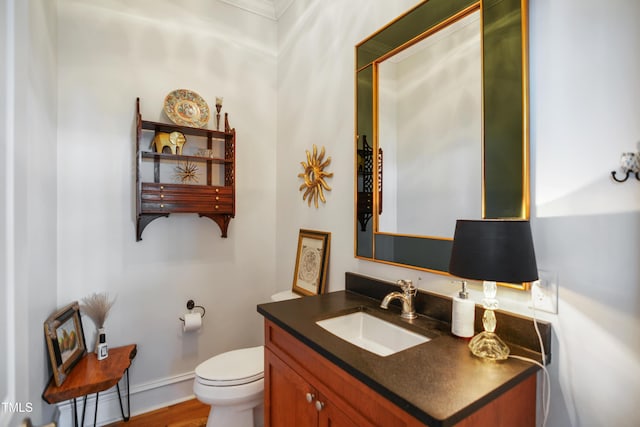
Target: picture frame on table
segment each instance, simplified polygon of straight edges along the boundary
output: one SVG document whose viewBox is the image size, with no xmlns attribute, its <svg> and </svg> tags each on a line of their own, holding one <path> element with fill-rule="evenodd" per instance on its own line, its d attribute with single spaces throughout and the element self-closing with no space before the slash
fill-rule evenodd
<svg viewBox="0 0 640 427">
<path fill-rule="evenodd" d="M 60 386 L 65 380 L 71 370 L 86 353 L 86 346 L 83 328 L 80 316 L 80 310 L 79 303 L 75 301 L 52 314 L 44 323 L 44 332 L 50 361 L 56 386 Z"/>
<path fill-rule="evenodd" d="M 299 233 L 292 291 L 293 292 L 304 296 L 324 294 L 325 288 L 330 250 L 331 233 L 327 232 L 312 230 L 300 229 Z"/>
</svg>

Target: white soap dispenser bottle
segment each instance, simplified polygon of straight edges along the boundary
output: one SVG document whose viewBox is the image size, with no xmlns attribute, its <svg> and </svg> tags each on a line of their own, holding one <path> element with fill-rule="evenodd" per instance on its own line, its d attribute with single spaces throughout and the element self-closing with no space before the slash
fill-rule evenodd
<svg viewBox="0 0 640 427">
<path fill-rule="evenodd" d="M 474 336 L 475 309 L 475 305 L 474 301 L 470 300 L 466 288 L 466 282 L 461 282 L 462 287 L 459 293 L 453 297 L 451 330 L 454 335 L 464 338 L 470 338 Z"/>
</svg>

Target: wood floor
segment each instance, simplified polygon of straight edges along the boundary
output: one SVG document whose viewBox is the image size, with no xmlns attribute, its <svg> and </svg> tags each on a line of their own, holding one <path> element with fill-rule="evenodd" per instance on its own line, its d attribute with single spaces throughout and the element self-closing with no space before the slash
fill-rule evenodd
<svg viewBox="0 0 640 427">
<path fill-rule="evenodd" d="M 176 404 L 147 413 L 132 417 L 128 422 L 121 421 L 110 424 L 105 427 L 205 427 L 210 407 L 201 403 L 197 399 L 193 399 L 180 403 Z"/>
</svg>

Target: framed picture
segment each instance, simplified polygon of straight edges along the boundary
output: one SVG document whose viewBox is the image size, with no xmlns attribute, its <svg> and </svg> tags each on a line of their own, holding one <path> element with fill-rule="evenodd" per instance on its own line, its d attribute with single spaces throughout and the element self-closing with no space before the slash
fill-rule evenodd
<svg viewBox="0 0 640 427">
<path fill-rule="evenodd" d="M 292 291 L 302 295 L 316 295 L 324 293 L 327 273 L 330 248 L 330 240 L 331 234 L 327 232 L 300 229 L 299 234 L 293 284 Z"/>
<path fill-rule="evenodd" d="M 44 323 L 44 329 L 47 345 L 49 357 L 53 371 L 56 386 L 60 386 L 64 381 L 73 367 L 86 354 L 86 349 L 83 329 L 80 317 L 79 305 L 76 301 L 52 314 Z"/>
</svg>

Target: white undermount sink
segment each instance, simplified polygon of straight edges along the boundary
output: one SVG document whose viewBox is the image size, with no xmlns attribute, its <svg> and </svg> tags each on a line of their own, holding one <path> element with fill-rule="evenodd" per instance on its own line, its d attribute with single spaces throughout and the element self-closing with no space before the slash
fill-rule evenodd
<svg viewBox="0 0 640 427">
<path fill-rule="evenodd" d="M 417 345 L 428 342 L 430 338 L 420 335 L 361 311 L 356 312 L 319 321 L 316 324 L 340 338 L 361 348 L 381 356 L 387 356 Z"/>
</svg>

